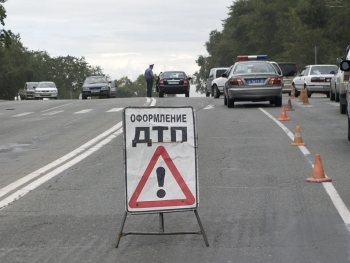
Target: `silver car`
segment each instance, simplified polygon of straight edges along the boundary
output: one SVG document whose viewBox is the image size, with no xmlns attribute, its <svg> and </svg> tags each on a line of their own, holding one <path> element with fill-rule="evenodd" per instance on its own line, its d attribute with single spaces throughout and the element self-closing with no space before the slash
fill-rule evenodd
<svg viewBox="0 0 350 263">
<path fill-rule="evenodd" d="M 54 82 L 50 81 L 40 81 L 35 89 L 34 95 L 35 99 L 50 98 L 57 99 L 58 97 L 58 90 Z"/>
<path fill-rule="evenodd" d="M 228 79 L 224 88 L 224 104 L 228 106 L 229 108 L 234 107 L 234 103 L 238 101 L 268 101 L 277 107 L 281 107 L 282 103 L 282 77 L 275 69 L 271 62 L 263 60 L 259 60 L 259 56 L 255 59 L 253 56 L 249 56 L 249 60 L 236 62 L 231 69 L 228 75 Z M 240 55 L 238 60 L 242 59 Z"/>
</svg>

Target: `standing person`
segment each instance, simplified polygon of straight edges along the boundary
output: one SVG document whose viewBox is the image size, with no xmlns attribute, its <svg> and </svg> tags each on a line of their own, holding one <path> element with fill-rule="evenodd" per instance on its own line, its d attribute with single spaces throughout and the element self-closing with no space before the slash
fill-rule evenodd
<svg viewBox="0 0 350 263">
<path fill-rule="evenodd" d="M 147 97 L 152 97 L 153 77 L 154 79 L 153 72 L 153 68 L 154 64 L 151 64 L 145 71 L 145 76 L 147 84 Z"/>
</svg>

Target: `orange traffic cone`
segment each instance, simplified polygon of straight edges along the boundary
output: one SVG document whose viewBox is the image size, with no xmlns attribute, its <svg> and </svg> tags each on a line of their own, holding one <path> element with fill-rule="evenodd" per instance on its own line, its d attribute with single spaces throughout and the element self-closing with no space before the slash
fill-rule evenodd
<svg viewBox="0 0 350 263">
<path fill-rule="evenodd" d="M 302 100 L 303 104 L 304 105 L 309 105 L 309 102 L 307 92 L 305 89 L 304 91 L 303 102 Z"/>
<path fill-rule="evenodd" d="M 291 102 L 291 100 L 289 97 L 287 106 L 286 110 L 289 111 L 294 111 L 294 109 Z"/>
<path fill-rule="evenodd" d="M 314 163 L 313 168 L 313 175 L 305 180 L 308 182 L 312 182 L 319 183 L 326 182 L 330 182 L 333 180 L 325 175 L 321 159 L 320 154 L 316 154 Z"/>
<path fill-rule="evenodd" d="M 294 140 L 292 144 L 290 145 L 295 146 L 304 146 L 303 140 L 300 132 L 300 126 L 298 125 L 296 125 L 295 129 Z"/>
<path fill-rule="evenodd" d="M 305 97 L 304 89 L 301 89 L 300 92 L 299 101 L 302 102 L 304 101 L 304 95 Z"/>
<path fill-rule="evenodd" d="M 282 106 L 281 113 L 278 119 L 280 121 L 289 121 L 290 119 L 287 115 L 286 109 L 285 106 Z"/>
</svg>

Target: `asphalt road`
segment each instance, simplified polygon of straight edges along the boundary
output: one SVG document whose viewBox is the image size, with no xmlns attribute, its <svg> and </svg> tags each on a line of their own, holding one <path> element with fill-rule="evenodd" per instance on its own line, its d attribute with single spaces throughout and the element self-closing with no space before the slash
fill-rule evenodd
<svg viewBox="0 0 350 263">
<path fill-rule="evenodd" d="M 282 122 L 276 121 L 282 111 L 265 103 L 237 103 L 232 110 L 223 105 L 223 99 L 174 97 L 148 100 L 144 98 L 76 101 L 67 100 L 47 101 L 18 101 L 0 102 L 0 263 L 89 262 L 282 262 L 350 262 L 350 218 L 348 209 L 350 205 L 350 179 L 348 165 L 350 144 L 347 140 L 347 128 L 346 115 L 339 115 L 339 106 L 323 96 L 309 98 L 310 106 L 301 105 L 296 98 L 291 101 L 295 111 L 287 111 L 290 121 Z M 125 207 L 125 188 L 123 150 L 124 145 L 121 127 L 122 109 L 127 106 L 150 106 L 191 106 L 195 109 L 198 135 L 199 214 L 209 242 L 206 248 L 202 235 L 150 236 L 129 235 L 121 238 L 119 247 L 115 248 L 118 232 L 121 226 Z M 165 229 L 171 231 L 199 231 L 193 211 L 164 213 Z M 124 231 L 159 231 L 158 214 L 128 215 Z M 331 183 L 309 183 L 305 180 L 312 175 L 312 164 L 317 153 L 321 155 L 325 173 L 332 179 Z M 300 125 L 305 147 L 290 146 L 295 125 Z M 282 102 L 287 103 L 288 97 L 284 97 Z"/>
</svg>

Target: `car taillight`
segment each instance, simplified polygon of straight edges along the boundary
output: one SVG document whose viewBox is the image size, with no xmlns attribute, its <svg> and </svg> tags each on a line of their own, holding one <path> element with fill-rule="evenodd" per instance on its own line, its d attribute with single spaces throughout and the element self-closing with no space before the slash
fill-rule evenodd
<svg viewBox="0 0 350 263">
<path fill-rule="evenodd" d="M 184 85 L 188 85 L 189 83 L 190 82 L 186 79 L 183 81 Z"/>
<path fill-rule="evenodd" d="M 244 83 L 242 79 L 238 78 L 233 78 L 229 79 L 229 81 L 230 85 L 235 86 L 245 85 L 244 84 Z"/>
<path fill-rule="evenodd" d="M 272 79 L 271 77 L 268 83 L 270 85 L 276 85 L 278 86 L 282 84 L 282 78 L 280 77 L 273 77 Z"/>
<path fill-rule="evenodd" d="M 164 85 L 165 83 L 165 81 L 164 80 L 160 80 L 159 83 L 159 85 Z"/>
</svg>

